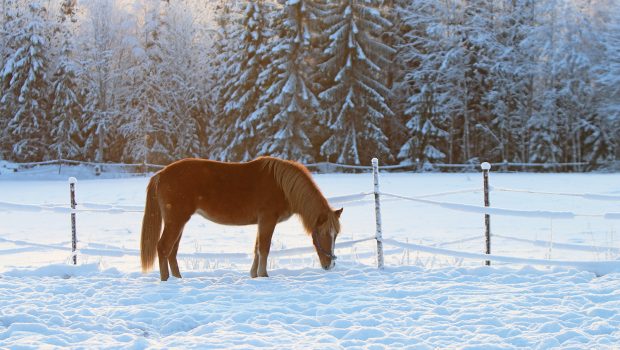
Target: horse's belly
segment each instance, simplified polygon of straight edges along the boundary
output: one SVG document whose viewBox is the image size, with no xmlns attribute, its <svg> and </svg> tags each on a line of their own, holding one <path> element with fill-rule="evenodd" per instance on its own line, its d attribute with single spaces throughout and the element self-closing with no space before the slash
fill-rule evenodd
<svg viewBox="0 0 620 350">
<path fill-rule="evenodd" d="M 222 213 L 215 213 L 210 211 L 206 211 L 202 209 L 197 209 L 196 213 L 200 215 L 206 219 L 213 222 L 224 225 L 249 225 L 257 223 L 257 218 L 255 217 L 243 215 L 240 216 L 238 212 L 234 215 L 229 215 Z"/>
</svg>

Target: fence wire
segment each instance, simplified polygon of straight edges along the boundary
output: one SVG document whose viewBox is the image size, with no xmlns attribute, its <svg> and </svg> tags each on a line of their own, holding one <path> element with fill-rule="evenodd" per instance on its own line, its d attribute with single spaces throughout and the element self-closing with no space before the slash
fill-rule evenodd
<svg viewBox="0 0 620 350">
<path fill-rule="evenodd" d="M 537 194 L 542 195 L 563 196 L 576 197 L 590 200 L 607 201 L 620 201 L 620 195 L 590 194 L 592 193 L 566 193 L 558 192 L 538 191 L 522 189 L 513 189 L 493 186 L 489 186 L 491 191 L 506 192 L 518 193 Z"/>
<path fill-rule="evenodd" d="M 86 165 L 103 169 L 107 167 L 122 168 L 138 168 L 147 171 L 154 169 L 162 169 L 167 165 L 148 163 L 104 163 L 88 161 L 83 161 L 67 159 L 58 159 L 36 162 L 10 163 L 19 169 L 45 165 Z M 618 164 L 619 161 L 610 161 L 606 162 L 594 164 L 584 162 L 550 163 L 531 163 L 505 162 L 491 163 L 492 166 L 502 171 L 506 171 L 510 168 L 554 169 L 570 167 L 579 169 L 590 166 L 612 166 Z M 480 167 L 479 163 L 452 164 L 440 163 L 416 162 L 402 163 L 404 164 L 384 165 L 380 166 L 380 170 L 404 170 L 409 169 L 416 171 L 451 169 L 467 170 L 474 171 Z M 366 171 L 372 171 L 372 165 L 357 165 L 327 162 L 305 163 L 306 167 L 318 170 L 320 172 L 333 172 L 339 169 L 357 170 Z"/>
<path fill-rule="evenodd" d="M 529 210 L 520 210 L 492 207 L 446 202 L 441 202 L 424 199 L 416 197 L 411 197 L 382 192 L 382 196 L 390 197 L 415 202 L 434 205 L 458 211 L 478 213 L 483 214 L 509 216 L 520 217 L 558 219 L 572 219 L 576 217 L 587 217 L 600 218 L 612 220 L 620 219 L 620 213 L 587 214 L 577 213 L 566 211 Z"/>
<path fill-rule="evenodd" d="M 384 197 L 382 201 L 397 200 L 404 200 L 443 207 L 448 209 L 481 214 L 500 215 L 518 217 L 558 219 L 572 219 L 576 217 L 587 217 L 620 220 L 620 213 L 587 214 L 564 211 L 519 210 L 435 201 L 426 198 L 438 197 L 457 194 L 482 192 L 482 188 L 467 189 L 427 194 L 413 197 L 383 192 L 377 193 Z M 485 260 L 510 263 L 552 266 L 559 266 L 579 268 L 601 274 L 620 270 L 620 261 L 563 261 L 509 257 L 484 254 L 461 252 L 440 248 L 447 245 L 477 239 L 469 238 L 467 239 L 430 246 L 402 242 L 392 239 L 381 239 L 381 242 L 404 249 L 462 258 Z M 33 212 L 48 211 L 63 213 L 89 212 L 110 214 L 133 213 L 143 213 L 144 207 L 136 205 L 115 205 L 96 203 L 80 203 L 76 209 L 71 209 L 68 204 L 49 204 L 41 205 L 0 202 L 0 210 Z M 577 197 L 590 200 L 611 201 L 620 201 L 620 196 L 585 193 L 573 193 L 551 192 L 495 187 L 491 187 L 492 191 L 547 195 Z M 22 163 L 18 166 L 50 165 L 63 163 L 72 164 L 84 164 L 94 166 L 123 166 L 161 168 L 163 165 L 151 164 L 119 164 L 86 162 L 67 160 L 55 160 L 44 162 Z M 366 197 L 375 194 L 373 191 L 327 198 L 331 205 L 342 204 L 354 205 L 373 203 Z M 139 251 L 116 248 L 92 248 L 86 247 L 79 250 L 81 254 L 107 256 L 139 255 Z M 234 260 L 245 260 L 250 259 L 249 255 L 242 253 L 209 253 L 198 252 L 190 254 L 180 254 L 179 257 Z M 70 247 L 40 244 L 22 241 L 11 241 L 1 238 L 1 242 L 7 242 L 26 248 L 17 248 L 1 251 L 0 255 L 23 252 L 32 247 L 70 251 Z M 287 249 L 271 251 L 273 257 L 288 257 L 315 252 L 313 246 Z M 620 253 L 620 248 L 589 246 L 553 243 L 557 247 L 573 250 L 606 251 Z M 372 170 L 370 166 L 354 166 L 331 163 L 306 164 L 310 167 L 339 167 L 360 170 Z M 351 247 L 363 242 L 377 240 L 376 236 L 361 239 L 337 243 L 335 249 L 341 249 Z M 546 246 L 547 242 L 529 240 L 493 235 L 499 238 Z M 388 170 L 412 167 L 412 165 L 399 165 L 395 166 L 382 166 L 381 169 Z M 461 165 L 445 165 L 441 166 L 460 166 L 472 168 L 473 164 Z M 497 165 L 506 165 L 506 163 L 498 163 Z"/>
</svg>

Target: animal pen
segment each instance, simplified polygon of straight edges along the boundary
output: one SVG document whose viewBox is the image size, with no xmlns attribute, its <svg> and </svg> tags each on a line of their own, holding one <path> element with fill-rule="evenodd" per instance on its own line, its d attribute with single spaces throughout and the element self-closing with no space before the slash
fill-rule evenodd
<svg viewBox="0 0 620 350">
<path fill-rule="evenodd" d="M 479 260 L 481 264 L 502 263 L 521 265 L 559 266 L 594 272 L 598 275 L 620 270 L 620 260 L 575 261 L 565 260 L 523 258 L 492 254 L 492 238 L 497 237 L 522 243 L 541 244 L 541 242 L 492 234 L 492 217 L 499 216 L 524 219 L 541 218 L 555 220 L 570 220 L 581 217 L 595 218 L 602 220 L 620 220 L 620 212 L 611 212 L 588 214 L 570 211 L 524 210 L 496 207 L 491 205 L 492 199 L 491 195 L 505 193 L 517 193 L 535 196 L 556 196 L 576 198 L 593 201 L 620 201 L 620 196 L 585 193 L 550 192 L 492 186 L 491 164 L 485 163 L 481 164 L 482 175 L 479 187 L 446 192 L 441 192 L 415 196 L 406 196 L 401 194 L 380 191 L 381 169 L 393 169 L 393 167 L 380 167 L 376 158 L 372 160 L 372 167 L 350 166 L 358 170 L 372 170 L 373 191 L 328 198 L 329 203 L 333 206 L 360 203 L 374 203 L 375 235 L 336 243 L 336 250 L 354 247 L 362 242 L 376 241 L 376 264 L 379 269 L 384 269 L 384 246 L 390 246 L 406 250 L 461 259 Z M 480 214 L 480 220 L 484 222 L 484 230 L 479 237 L 484 237 L 484 245 L 479 252 L 470 252 L 446 249 L 441 247 L 412 243 L 391 238 L 389 232 L 385 232 L 382 224 L 381 203 L 386 200 L 395 200 L 411 202 L 437 207 L 451 211 Z M 29 212 L 50 211 L 69 215 L 72 224 L 71 247 L 50 247 L 56 249 L 71 251 L 70 261 L 73 265 L 77 264 L 81 255 L 111 256 L 140 255 L 138 250 L 79 247 L 79 214 L 87 212 L 101 215 L 143 213 L 144 208 L 140 206 L 103 204 L 104 203 L 82 203 L 78 202 L 77 181 L 73 176 L 69 181 L 70 194 L 68 204 L 24 204 L 5 202 L 0 202 L 0 209 L 7 211 L 25 211 Z M 229 253 L 198 252 L 189 254 L 179 254 L 187 257 L 241 261 L 251 261 L 251 256 L 244 253 Z M 433 198 L 458 193 L 482 193 L 481 205 L 464 204 L 437 200 Z M 281 258 L 296 256 L 315 252 L 313 246 L 272 250 L 271 256 Z M 586 245 L 557 244 L 564 249 L 588 250 Z M 23 246 L 36 246 L 36 242 L 14 241 L 12 243 Z M 620 253 L 620 248 L 603 247 L 617 254 Z M 595 250 L 601 247 L 590 247 Z"/>
</svg>

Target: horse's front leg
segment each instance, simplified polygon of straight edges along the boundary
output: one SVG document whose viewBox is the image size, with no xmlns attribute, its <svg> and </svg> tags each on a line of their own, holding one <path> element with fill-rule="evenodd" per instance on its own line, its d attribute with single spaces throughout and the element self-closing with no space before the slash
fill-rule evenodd
<svg viewBox="0 0 620 350">
<path fill-rule="evenodd" d="M 259 218 L 258 227 L 258 231 L 255 246 L 255 250 L 254 261 L 250 273 L 252 277 L 268 277 L 267 270 L 267 261 L 274 229 L 278 219 L 275 217 L 263 216 Z"/>
</svg>

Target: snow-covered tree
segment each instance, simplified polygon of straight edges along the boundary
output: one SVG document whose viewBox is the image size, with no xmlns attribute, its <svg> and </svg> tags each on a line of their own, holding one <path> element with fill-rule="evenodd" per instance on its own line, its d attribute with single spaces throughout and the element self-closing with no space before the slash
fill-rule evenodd
<svg viewBox="0 0 620 350">
<path fill-rule="evenodd" d="M 208 78 L 211 83 L 207 93 L 210 101 L 209 112 L 212 117 L 207 120 L 208 134 L 208 151 L 209 157 L 220 160 L 227 160 L 230 142 L 233 138 L 226 131 L 234 116 L 225 113 L 226 102 L 225 98 L 233 87 L 229 84 L 238 71 L 231 69 L 231 62 L 236 62 L 238 68 L 239 63 L 233 58 L 238 54 L 238 50 L 241 45 L 239 34 L 243 32 L 243 16 L 247 7 L 247 2 L 240 2 L 220 1 L 216 8 L 215 16 L 216 28 L 212 48 L 211 56 L 207 58 L 208 70 Z"/>
<path fill-rule="evenodd" d="M 496 43 L 493 31 L 493 21 L 496 9 L 490 0 L 469 0 L 467 1 L 423 1 L 411 3 L 406 23 L 411 29 L 407 35 L 408 45 L 404 53 L 410 72 L 404 77 L 412 86 L 412 92 L 408 100 L 407 111 L 413 118 L 407 123 L 412 137 L 401 150 L 400 158 L 414 158 L 436 160 L 443 159 L 451 163 L 469 162 L 484 154 L 487 148 L 481 145 L 478 129 L 488 131 L 488 127 L 484 129 L 489 118 L 489 107 L 485 104 L 484 97 L 489 88 L 489 72 L 495 57 Z M 419 137 L 428 132 L 430 137 Z M 428 107 L 423 104 L 434 104 Z"/>
<path fill-rule="evenodd" d="M 603 129 L 597 128 L 600 132 L 592 134 L 599 137 L 593 139 L 609 140 L 601 144 L 608 144 L 613 148 L 606 157 L 610 158 L 614 156 L 617 160 L 620 156 L 620 110 L 620 1 L 615 0 L 586 1 L 588 12 L 591 16 L 595 30 L 594 34 L 598 37 L 594 39 L 602 45 L 601 52 L 594 65 L 593 72 L 595 79 L 594 84 L 596 89 L 595 94 L 599 99 L 596 116 L 601 121 L 593 124 L 603 125 Z M 585 160 L 592 163 L 590 159 Z M 595 140 L 595 144 L 600 143 Z M 593 142 L 585 142 L 591 144 Z"/>
<path fill-rule="evenodd" d="M 412 105 L 411 109 L 405 110 L 407 114 L 412 116 L 405 124 L 410 136 L 400 149 L 397 157 L 405 164 L 410 163 L 414 160 L 420 164 L 429 163 L 440 163 L 445 160 L 446 154 L 440 150 L 445 148 L 446 144 L 445 141 L 449 136 L 446 131 L 435 125 L 434 121 L 440 120 L 441 118 L 436 111 L 438 107 L 434 99 L 436 94 L 432 90 L 432 84 L 425 84 L 421 87 L 421 91 L 410 98 L 409 101 Z"/>
<path fill-rule="evenodd" d="M 177 2 L 170 4 L 166 16 L 166 28 L 164 41 L 167 45 L 165 62 L 166 70 L 171 76 L 165 83 L 167 93 L 173 93 L 167 104 L 167 110 L 171 115 L 171 119 L 175 120 L 175 128 L 172 132 L 174 150 L 172 154 L 173 160 L 185 157 L 206 157 L 207 129 L 209 120 L 212 114 L 208 112 L 208 87 L 213 85 L 214 81 L 209 79 L 208 73 L 210 66 L 206 65 L 203 59 L 195 59 L 204 55 L 206 44 L 212 41 L 206 37 L 204 42 L 196 40 L 200 36 L 190 8 L 185 4 Z"/>
<path fill-rule="evenodd" d="M 212 105 L 213 113 L 217 113 L 217 108 L 218 100 L 223 92 L 227 82 L 227 77 L 226 72 L 228 67 L 228 63 L 236 50 L 239 38 L 234 37 L 233 34 L 239 30 L 240 22 L 240 11 L 237 7 L 241 3 L 222 0 L 218 2 L 215 9 L 214 20 L 216 27 L 211 37 L 212 44 L 207 61 L 209 63 L 208 78 L 212 83 L 212 88 L 207 91 L 210 101 Z M 220 110 L 224 106 L 220 103 Z"/>
<path fill-rule="evenodd" d="M 535 3 L 533 0 L 508 0 L 496 3 L 497 14 L 493 29 L 495 47 L 493 60 L 490 66 L 488 78 L 490 88 L 483 97 L 484 104 L 488 106 L 489 118 L 486 123 L 477 123 L 476 128 L 486 151 L 485 160 L 500 161 L 522 162 L 527 161 L 528 137 L 529 133 L 527 123 L 534 109 L 534 79 L 536 71 L 538 49 L 535 38 L 530 34 L 536 23 Z"/>
<path fill-rule="evenodd" d="M 297 0 L 288 0 L 283 10 L 282 18 L 276 21 L 276 39 L 270 42 L 270 53 L 271 59 L 265 70 L 261 72 L 259 80 L 269 82 L 260 99 L 260 107 L 251 118 L 255 120 L 257 125 L 256 129 L 260 136 L 257 150 L 258 154 L 265 154 L 308 162 L 313 160 L 313 146 L 308 135 L 309 128 L 320 111 L 320 104 L 312 91 L 308 82 L 306 60 L 308 59 L 311 36 L 310 29 L 320 10 L 314 7 L 311 1 Z"/>
<path fill-rule="evenodd" d="M 404 54 L 407 50 L 407 40 L 405 36 L 410 29 L 407 23 L 408 10 L 407 9 L 411 2 L 407 0 L 388 0 L 384 2 L 380 9 L 383 15 L 392 24 L 384 32 L 381 36 L 381 41 L 395 50 L 395 52 L 390 58 L 390 63 L 387 65 L 385 86 L 391 91 L 388 97 L 388 104 L 395 115 L 389 118 L 385 118 L 382 124 L 382 128 L 388 139 L 388 144 L 393 154 L 398 154 L 399 150 L 409 137 L 406 125 L 408 118 L 405 111 L 407 108 L 405 101 L 411 92 L 411 85 L 406 81 L 405 76 L 407 72 L 407 65 L 404 59 Z"/>
<path fill-rule="evenodd" d="M 28 6 L 29 12 L 22 18 L 25 23 L 19 32 L 15 34 L 15 51 L 8 57 L 0 74 L 3 87 L 2 96 L 0 100 L 3 107 L 1 112 L 7 114 L 9 119 L 7 126 L 8 136 L 12 143 L 12 158 L 19 160 L 40 160 L 46 155 L 49 142 L 47 130 L 49 122 L 49 82 L 46 72 L 49 65 L 47 54 L 46 25 L 44 18 L 46 9 L 37 1 L 31 1 Z"/>
<path fill-rule="evenodd" d="M 260 96 L 264 82 L 259 81 L 259 75 L 266 67 L 266 43 L 270 35 L 265 10 L 267 5 L 262 1 L 248 1 L 245 7 L 240 25 L 234 27 L 228 34 L 237 40 L 236 47 L 233 54 L 229 60 L 227 70 L 223 74 L 226 80 L 226 85 L 222 90 L 219 99 L 219 103 L 216 135 L 211 139 L 219 145 L 213 157 L 223 160 L 250 160 L 256 155 L 257 135 L 255 130 L 256 126 L 253 116 L 258 106 Z"/>
<path fill-rule="evenodd" d="M 408 137 L 400 149 L 397 157 L 404 163 L 411 163 L 415 161 L 436 163 L 445 161 L 448 135 L 444 129 L 448 124 L 446 119 L 447 115 L 437 103 L 439 85 L 441 81 L 440 71 L 442 58 L 447 49 L 442 45 L 447 26 L 442 20 L 441 14 L 445 12 L 440 3 L 435 1 L 419 1 L 411 3 L 403 10 L 406 14 L 403 19 L 407 29 L 404 38 L 405 42 L 400 57 L 405 73 L 398 87 L 405 92 L 404 101 L 405 115 L 409 118 L 406 123 Z"/>
<path fill-rule="evenodd" d="M 363 164 L 376 155 L 386 163 L 396 160 L 402 162 L 475 162 L 479 160 L 519 162 L 588 162 L 590 169 L 620 156 L 620 35 L 620 0 L 289 0 L 231 1 L 92 0 L 80 2 L 80 11 L 74 11 L 77 0 L 44 1 L 0 0 L 0 157 L 33 160 L 60 156 L 86 160 L 166 163 L 185 156 L 208 156 L 223 160 L 246 160 L 265 153 L 304 161 L 325 160 Z M 40 9 L 36 16 L 31 5 Z"/>
<path fill-rule="evenodd" d="M 3 0 L 0 4 L 0 19 L 1 23 L 0 30 L 0 66 L 4 66 L 5 60 L 12 51 L 10 47 L 12 32 L 16 23 L 16 19 L 19 15 L 19 8 L 16 3 L 16 0 Z"/>
<path fill-rule="evenodd" d="M 440 105 L 446 104 L 446 111 L 450 117 L 450 147 L 448 154 L 450 162 L 468 163 L 480 157 L 489 157 L 484 153 L 487 149 L 476 131 L 487 131 L 476 126 L 488 124 L 489 114 L 489 107 L 485 102 L 484 97 L 490 87 L 489 73 L 496 56 L 496 42 L 493 25 L 496 9 L 492 0 L 470 0 L 464 2 L 459 6 L 448 9 L 449 20 L 447 37 L 450 44 L 440 70 L 443 77 L 442 95 L 439 101 Z"/>
<path fill-rule="evenodd" d="M 378 8 L 379 1 L 342 0 L 333 2 L 330 14 L 323 19 L 330 42 L 324 53 L 324 57 L 318 68 L 332 79 L 332 85 L 318 95 L 330 106 L 327 112 L 330 137 L 321 145 L 321 155 L 327 158 L 341 163 L 360 164 L 373 157 L 379 157 L 388 161 L 392 159 L 386 136 L 381 127 L 384 118 L 394 116 L 388 104 L 389 90 L 385 87 L 386 67 L 394 50 L 380 41 L 380 36 L 383 30 L 390 26 L 390 22 L 383 18 Z"/>
<path fill-rule="evenodd" d="M 11 40 L 12 36 L 11 34 L 19 30 L 17 27 L 20 22 L 17 18 L 21 15 L 16 0 L 6 0 L 1 2 L 1 18 L 2 24 L 0 28 L 0 68 L 4 68 L 7 59 L 14 53 L 15 49 L 12 45 L 16 45 L 15 40 Z M 12 111 L 12 107 L 7 104 L 13 100 L 0 104 L 0 158 L 4 157 L 9 154 L 12 148 L 12 144 L 8 132 L 7 127 Z M 3 83 L 0 87 L 0 98 L 4 96 L 7 86 Z"/>
<path fill-rule="evenodd" d="M 78 80 L 77 65 L 74 60 L 73 34 L 71 19 L 75 19 L 76 5 L 75 0 L 66 0 L 62 3 L 59 29 L 63 42 L 58 65 L 52 78 L 53 98 L 51 109 L 51 151 L 56 151 L 59 158 L 66 158 L 71 159 L 78 158 L 82 152 L 81 143 L 81 132 L 83 111 L 82 106 L 82 98 Z"/>
<path fill-rule="evenodd" d="M 541 31 L 543 40 L 537 43 L 540 48 L 539 94 L 539 112 L 532 117 L 531 125 L 537 126 L 545 125 L 541 128 L 534 128 L 530 142 L 530 160 L 538 162 L 588 162 L 594 164 L 608 159 L 613 152 L 613 136 L 608 132 L 609 124 L 606 119 L 599 116 L 602 91 L 597 91 L 596 76 L 593 67 L 599 66 L 598 62 L 605 61 L 604 48 L 596 38 L 593 22 L 594 18 L 589 13 L 588 7 L 582 7 L 579 3 L 554 0 L 548 0 L 540 4 L 545 14 L 537 31 Z"/>
<path fill-rule="evenodd" d="M 139 29 L 140 33 L 132 50 L 131 60 L 133 64 L 130 70 L 130 80 L 126 81 L 131 92 L 123 97 L 124 109 L 131 112 L 121 116 L 123 122 L 120 130 L 127 141 L 124 151 L 124 158 L 131 161 L 165 163 L 170 162 L 174 149 L 171 133 L 176 129 L 171 115 L 167 110 L 167 104 L 174 92 L 166 91 L 165 83 L 171 79 L 165 63 L 167 43 L 163 42 L 166 37 L 163 32 L 167 30 L 165 20 L 165 13 L 167 5 L 158 0 L 145 0 L 139 13 L 143 22 Z"/>
<path fill-rule="evenodd" d="M 119 14 L 115 1 L 99 0 L 94 0 L 84 4 L 85 14 L 81 27 L 79 55 L 81 85 L 85 86 L 84 120 L 86 127 L 84 131 L 85 143 L 85 159 L 101 162 L 113 159 L 112 152 L 107 146 L 113 143 L 116 128 L 114 119 L 120 114 L 116 104 L 117 98 L 117 91 L 113 88 L 118 85 L 122 73 L 118 64 L 117 45 L 119 34 L 120 21 L 124 20 L 124 14 Z"/>
</svg>

